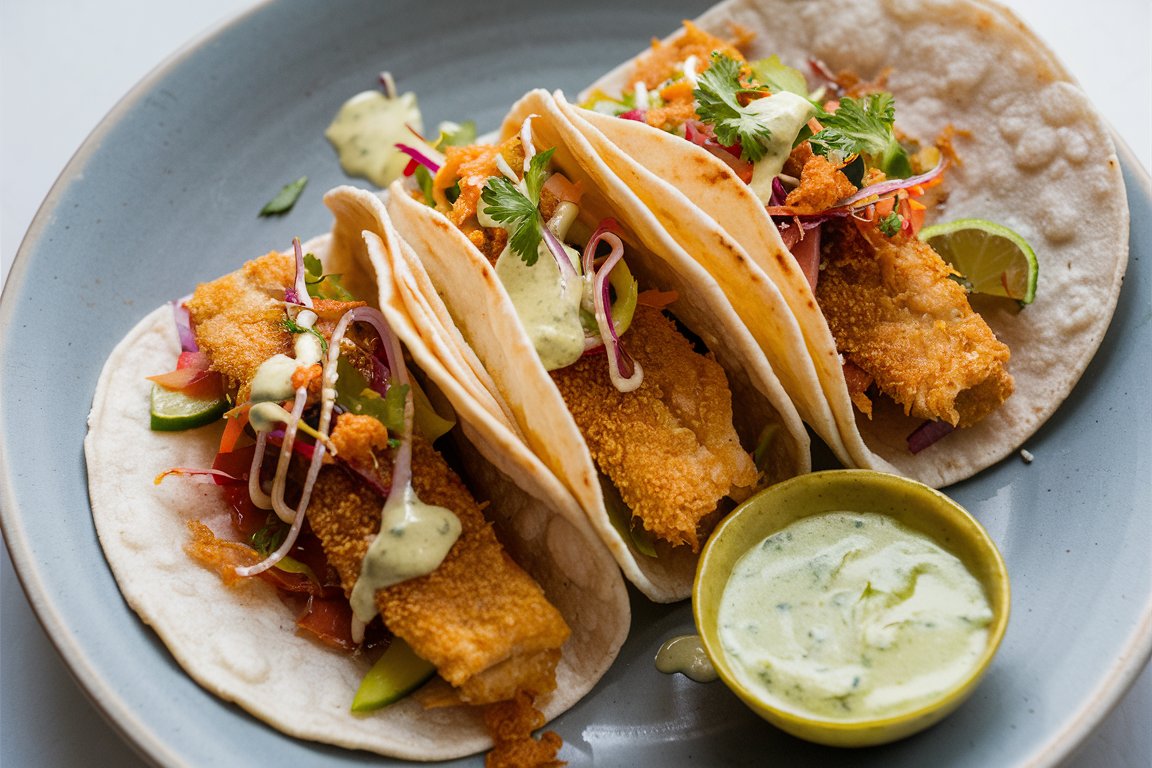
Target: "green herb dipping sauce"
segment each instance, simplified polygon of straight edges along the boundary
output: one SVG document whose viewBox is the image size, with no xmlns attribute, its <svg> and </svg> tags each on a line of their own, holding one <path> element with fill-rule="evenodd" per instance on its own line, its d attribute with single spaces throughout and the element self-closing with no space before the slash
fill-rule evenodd
<svg viewBox="0 0 1152 768">
<path fill-rule="evenodd" d="M 869 513 L 831 512 L 800 519 L 766 539 L 739 559 L 725 587 L 718 615 L 720 641 L 742 684 L 771 704 L 805 716 L 848 721 L 893 716 L 917 709 L 960 682 L 975 669 L 987 644 L 992 611 L 981 586 L 960 561 L 930 539 L 885 516 Z"/>
</svg>

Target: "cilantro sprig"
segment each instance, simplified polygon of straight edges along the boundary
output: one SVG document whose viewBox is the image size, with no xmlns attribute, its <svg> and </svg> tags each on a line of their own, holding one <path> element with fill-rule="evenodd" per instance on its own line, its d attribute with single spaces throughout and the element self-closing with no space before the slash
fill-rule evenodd
<svg viewBox="0 0 1152 768">
<path fill-rule="evenodd" d="M 824 128 L 809 139 L 813 152 L 827 157 L 831 155 L 842 161 L 854 155 L 866 155 L 872 164 L 890 177 L 905 178 L 913 174 L 906 152 L 894 136 L 895 102 L 890 93 L 872 93 L 860 99 L 842 98 L 835 112 L 821 111 L 817 118 Z"/>
<path fill-rule="evenodd" d="M 262 217 L 275 216 L 284 214 L 291 210 L 301 195 L 308 180 L 308 176 L 304 176 L 283 186 L 275 196 L 265 204 L 258 215 Z"/>
<path fill-rule="evenodd" d="M 901 231 L 903 219 L 897 212 L 893 211 L 879 221 L 878 227 L 882 234 L 889 238 L 893 237 Z"/>
<path fill-rule="evenodd" d="M 765 155 L 771 145 L 772 133 L 749 105 L 742 105 L 739 98 L 741 94 L 762 94 L 764 89 L 744 87 L 740 81 L 741 64 L 734 59 L 719 52 L 713 52 L 710 67 L 698 77 L 694 96 L 697 102 L 697 113 L 701 121 L 712 125 L 717 139 L 724 145 L 740 144 L 741 155 L 745 160 L 755 163 Z"/>
<path fill-rule="evenodd" d="M 309 253 L 304 256 L 304 262 L 306 273 L 305 280 L 308 293 L 313 298 L 329 299 L 348 302 L 356 300 L 341 284 L 341 274 L 324 274 L 322 263 L 314 254 Z"/>
<path fill-rule="evenodd" d="M 292 334 L 309 333 L 313 334 L 319 341 L 321 345 L 322 354 L 327 354 L 328 344 L 326 339 L 320 331 L 313 327 L 306 327 L 299 325 L 293 318 L 285 316 L 282 321 L 282 326 L 284 330 Z"/>
<path fill-rule="evenodd" d="M 493 177 L 488 180 L 481 194 L 485 214 L 509 230 L 509 244 L 512 250 L 530 266 L 535 264 L 539 255 L 539 246 L 543 238 L 543 218 L 539 210 L 540 194 L 548 173 L 548 167 L 555 148 L 534 154 L 520 184 L 514 184 L 503 176 Z"/>
</svg>

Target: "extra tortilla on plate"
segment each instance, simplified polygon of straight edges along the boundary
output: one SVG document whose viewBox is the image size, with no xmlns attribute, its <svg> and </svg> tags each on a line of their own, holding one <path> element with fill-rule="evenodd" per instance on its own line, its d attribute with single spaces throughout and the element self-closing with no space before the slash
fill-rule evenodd
<svg viewBox="0 0 1152 768">
<path fill-rule="evenodd" d="M 1055 57 L 1012 13 L 990 1 L 956 0 L 929 2 L 735 0 L 715 6 L 695 21 L 702 29 L 723 38 L 735 23 L 755 34 L 745 53 L 750 60 L 777 54 L 785 63 L 806 71 L 809 59 L 820 59 L 831 71 L 849 71 L 867 80 L 887 73 L 884 87 L 896 97 L 897 128 L 928 143 L 950 126 L 959 162 L 946 171 L 947 202 L 937 213 L 939 219 L 984 218 L 1009 226 L 1032 244 L 1040 263 L 1036 302 L 1021 310 L 1012 302 L 977 298 L 973 303 L 1013 355 L 1008 366 L 1017 391 L 990 416 L 912 455 L 905 439 L 920 423 L 891 408 L 870 421 L 853 410 L 826 320 L 816 311 L 811 288 L 796 265 L 778 257 L 788 254 L 762 204 L 722 162 L 679 138 L 637 123 L 571 108 L 567 110 L 618 173 L 628 178 L 636 192 L 683 216 L 694 210 L 706 229 L 718 223 L 760 271 L 775 282 L 802 329 L 805 346 L 792 351 L 814 361 L 833 420 L 803 410 L 803 393 L 792 395 L 808 421 L 845 463 L 896 471 L 939 487 L 965 479 L 1013 452 L 1048 419 L 1077 383 L 1102 340 L 1114 310 L 1128 259 L 1128 210 L 1120 168 L 1107 127 Z M 591 86 L 613 94 L 626 85 L 633 62 L 626 62 Z M 620 164 L 620 152 L 636 161 L 630 170 Z M 778 356 L 772 361 L 779 367 L 791 364 Z"/>
</svg>

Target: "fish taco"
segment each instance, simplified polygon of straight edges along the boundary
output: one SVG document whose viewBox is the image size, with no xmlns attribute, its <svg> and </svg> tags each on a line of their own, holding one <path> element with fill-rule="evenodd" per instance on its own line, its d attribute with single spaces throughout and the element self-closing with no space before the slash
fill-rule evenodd
<svg viewBox="0 0 1152 768">
<path fill-rule="evenodd" d="M 939 487 L 964 479 L 1009 454 L 1041 426 L 1071 391 L 1100 343 L 1114 311 L 1128 256 L 1128 211 L 1119 165 L 1107 128 L 1055 57 L 1007 9 L 983 0 L 906 4 L 842 1 L 732 0 L 722 3 L 592 85 L 576 105 L 560 105 L 609 166 L 664 221 L 695 221 L 672 231 L 718 280 L 771 359 L 803 417 L 845 463 L 900 472 Z M 757 304 L 781 300 L 797 320 L 802 341 L 783 341 L 756 328 Z M 813 366 L 826 407 L 813 409 L 806 383 L 785 371 L 803 356 Z M 979 249 L 1009 255 L 1005 268 Z M 778 292 L 764 291 L 752 276 L 767 277 Z"/>
<path fill-rule="evenodd" d="M 387 213 L 415 255 L 408 273 L 427 295 L 440 297 L 463 341 L 481 361 L 509 409 L 511 424 L 578 501 L 630 580 L 652 600 L 671 601 L 688 597 L 700 547 L 722 514 L 758 488 L 811 468 L 806 430 L 767 361 L 713 280 L 683 251 L 645 207 L 610 172 L 544 91 L 533 91 L 513 107 L 495 144 L 444 147 L 440 157 L 421 157 L 420 184 L 397 182 L 390 189 Z"/>
<path fill-rule="evenodd" d="M 270 252 L 144 318 L 113 351 L 99 380 L 85 443 L 93 516 L 104 552 L 126 600 L 199 684 L 291 736 L 413 760 L 444 760 L 488 749 L 491 765 L 515 759 L 544 765 L 555 759 L 560 737 L 532 733 L 585 695 L 611 665 L 627 633 L 630 609 L 620 572 L 568 494 L 489 410 L 500 406 L 473 397 L 479 386 L 457 379 L 422 340 L 392 277 L 392 259 L 400 245 L 388 229 L 362 234 L 363 200 L 348 189 L 326 198 L 337 217 L 333 233 L 285 253 Z M 453 445 L 444 434 L 468 433 Z"/>
</svg>

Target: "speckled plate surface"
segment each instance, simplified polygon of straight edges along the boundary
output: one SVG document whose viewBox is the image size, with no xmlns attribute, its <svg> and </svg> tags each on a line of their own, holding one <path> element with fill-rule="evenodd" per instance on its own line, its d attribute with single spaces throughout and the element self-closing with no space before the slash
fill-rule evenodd
<svg viewBox="0 0 1152 768">
<path fill-rule="evenodd" d="M 79 151 L 40 212 L 10 275 L 0 312 L 0 507 L 7 545 L 34 608 L 85 690 L 136 748 L 161 765 L 226 765 L 242 759 L 273 765 L 391 764 L 375 756 L 291 740 L 195 686 L 122 600 L 103 557 L 90 519 L 82 449 L 86 418 L 99 369 L 116 342 L 151 308 L 261 252 L 327 229 L 330 219 L 319 198 L 326 189 L 346 180 L 321 132 L 342 101 L 389 68 L 403 88 L 418 92 L 427 121 L 473 118 L 483 130 L 494 127 L 509 103 L 532 86 L 559 87 L 570 93 L 706 6 L 682 1 L 644 6 L 602 2 L 546 8 L 515 1 L 448 7 L 352 0 L 335 5 L 285 0 L 261 6 L 173 60 L 131 92 Z M 553 724 L 567 742 L 562 756 L 575 765 L 759 764 L 767 754 L 783 764 L 884 766 L 1053 764 L 1073 750 L 1132 682 L 1152 648 L 1152 530 L 1147 512 L 1152 508 L 1152 289 L 1152 194 L 1148 177 L 1129 154 L 1121 150 L 1133 222 L 1128 276 L 1110 332 L 1084 378 L 1054 418 L 1024 446 L 1036 456 L 1030 466 L 1012 457 L 949 491 L 989 529 L 1003 553 L 1013 580 L 1013 618 L 1003 645 L 984 683 L 955 715 L 919 736 L 886 747 L 847 752 L 808 745 L 769 728 L 718 683 L 703 686 L 655 672 L 650 659 L 664 638 L 691 630 L 690 606 L 655 607 L 636 597 L 631 637 L 612 671 L 588 697 Z M 283 183 L 306 174 L 312 179 L 295 211 L 282 219 L 257 219 L 256 212 Z"/>
</svg>

